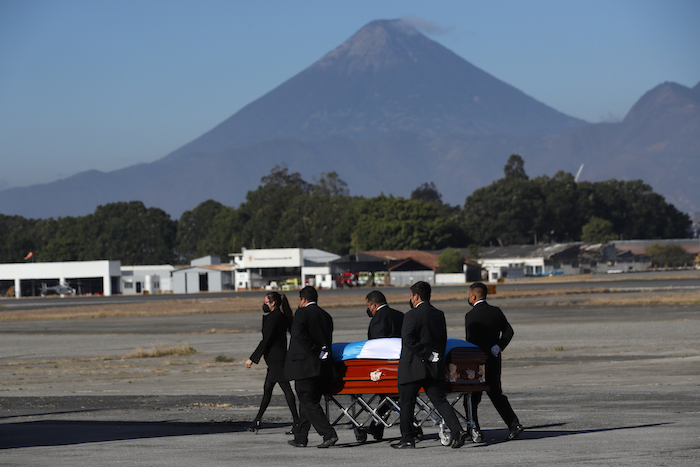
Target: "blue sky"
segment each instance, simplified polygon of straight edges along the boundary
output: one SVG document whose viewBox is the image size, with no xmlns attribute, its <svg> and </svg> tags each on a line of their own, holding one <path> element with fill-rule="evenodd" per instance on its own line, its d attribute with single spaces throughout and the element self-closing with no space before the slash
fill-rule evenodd
<svg viewBox="0 0 700 467">
<path fill-rule="evenodd" d="M 372 20 L 407 18 L 424 33 L 478 67 L 559 111 L 592 122 L 621 120 L 640 96 L 665 80 L 691 87 L 700 82 L 700 2 L 696 0 L 482 1 L 268 1 L 0 0 L 0 189 L 48 182 L 90 169 L 109 171 L 138 163 L 155 161 L 199 136 L 319 59 Z"/>
</svg>

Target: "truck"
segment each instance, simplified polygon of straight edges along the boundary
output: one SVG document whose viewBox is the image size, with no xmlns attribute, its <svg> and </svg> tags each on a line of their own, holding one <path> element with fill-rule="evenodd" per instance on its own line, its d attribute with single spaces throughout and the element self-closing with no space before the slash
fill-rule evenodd
<svg viewBox="0 0 700 467">
<path fill-rule="evenodd" d="M 357 280 L 358 286 L 372 286 L 374 283 L 373 276 L 372 272 L 366 271 L 362 271 L 358 273 L 358 278 Z"/>
<path fill-rule="evenodd" d="M 389 285 L 389 275 L 388 271 L 376 271 L 373 276 L 374 284 L 376 286 L 385 286 Z"/>
<path fill-rule="evenodd" d="M 343 272 L 340 277 L 341 286 L 354 287 L 358 285 L 358 274 L 354 272 Z"/>
</svg>

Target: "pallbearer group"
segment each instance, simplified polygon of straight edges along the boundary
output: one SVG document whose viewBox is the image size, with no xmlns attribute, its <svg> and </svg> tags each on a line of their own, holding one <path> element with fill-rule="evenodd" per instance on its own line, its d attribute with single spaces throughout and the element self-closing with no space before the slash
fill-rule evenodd
<svg viewBox="0 0 700 467">
<path fill-rule="evenodd" d="M 314 287 L 308 286 L 299 290 L 298 309 L 293 314 L 287 296 L 273 291 L 264 296 L 262 340 L 245 364 L 249 368 L 263 356 L 268 367 L 260 409 L 248 430 L 260 430 L 263 415 L 270 402 L 275 384 L 280 384 L 293 418 L 293 426 L 286 434 L 294 436 L 287 442 L 294 447 L 307 447 L 311 425 L 323 439 L 317 448 L 329 448 L 337 443 L 338 436 L 321 406 L 321 401 L 334 379 L 334 362 L 332 352 L 333 319 L 318 303 L 318 293 Z M 469 393 L 474 424 L 469 432 L 463 429 L 452 406 L 447 400 L 444 388 L 447 331 L 444 313 L 430 304 L 431 285 L 421 280 L 410 287 L 409 311 L 403 313 L 390 307 L 381 291 L 373 291 L 366 295 L 367 314 L 371 319 L 368 330 L 368 339 L 401 337 L 402 344 L 398 367 L 398 397 L 401 438 L 390 446 L 397 449 L 411 449 L 423 438 L 422 428 L 414 421 L 414 411 L 418 392 L 422 389 L 451 431 L 451 448 L 459 448 L 469 441 L 480 443 L 485 441 L 478 421 L 478 406 L 482 397 L 482 391 Z M 508 440 L 518 438 L 524 429 L 501 388 L 501 354 L 513 337 L 513 329 L 500 309 L 486 303 L 488 288 L 478 281 L 469 287 L 468 302 L 472 309 L 465 314 L 465 339 L 476 345 L 487 355 L 486 374 L 487 394 L 509 429 Z M 380 442 L 383 438 L 384 426 L 373 421 L 370 425 L 360 428 Z M 383 404 L 377 415 L 384 416 L 391 408 Z M 289 381 L 294 381 L 298 407 L 291 386 Z M 465 412 L 468 401 L 465 397 Z"/>
</svg>

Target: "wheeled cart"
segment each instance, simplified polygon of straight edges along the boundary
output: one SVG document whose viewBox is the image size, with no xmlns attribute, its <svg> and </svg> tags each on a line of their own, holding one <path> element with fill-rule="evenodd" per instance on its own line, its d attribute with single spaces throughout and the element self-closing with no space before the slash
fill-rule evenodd
<svg viewBox="0 0 700 467">
<path fill-rule="evenodd" d="M 335 363 L 336 377 L 325 399 L 326 403 L 326 412 L 330 422 L 335 425 L 345 419 L 354 425 L 354 430 L 357 441 L 364 444 L 368 435 L 358 428 L 369 425 L 373 421 L 388 428 L 398 423 L 401 409 L 398 403 L 398 354 L 389 359 L 373 358 L 356 358 L 338 359 Z M 466 425 L 467 431 L 474 427 L 470 398 L 467 397 L 467 412 L 462 414 L 456 404 L 471 392 L 488 390 L 485 380 L 486 355 L 477 347 L 464 341 L 449 339 L 446 360 L 445 391 L 460 420 Z M 418 427 L 428 423 L 439 426 L 441 444 L 450 445 L 452 438 L 443 419 L 433 407 L 426 395 L 420 393 L 416 405 L 415 422 Z M 378 339 L 382 341 L 390 339 Z"/>
</svg>

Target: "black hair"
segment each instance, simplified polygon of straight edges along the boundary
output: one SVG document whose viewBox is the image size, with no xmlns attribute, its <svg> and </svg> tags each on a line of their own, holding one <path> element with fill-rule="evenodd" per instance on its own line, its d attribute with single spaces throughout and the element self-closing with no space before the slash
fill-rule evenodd
<svg viewBox="0 0 700 467">
<path fill-rule="evenodd" d="M 431 288 L 430 284 L 424 281 L 419 281 L 412 285 L 410 289 L 413 294 L 419 296 L 422 301 L 429 301 L 431 297 Z"/>
<path fill-rule="evenodd" d="M 288 329 L 290 329 L 293 321 L 293 313 L 290 306 L 287 298 L 285 294 L 281 294 L 278 292 L 274 291 L 265 294 L 269 301 L 276 303 L 281 310 L 285 316 L 288 322 Z"/>
<path fill-rule="evenodd" d="M 376 290 L 371 292 L 366 295 L 366 300 L 371 303 L 374 303 L 379 305 L 386 304 L 387 302 L 385 297 L 383 293 L 379 291 Z"/>
<path fill-rule="evenodd" d="M 303 298 L 309 301 L 310 302 L 316 302 L 318 299 L 318 294 L 316 290 L 313 286 L 306 286 L 300 290 L 299 293 L 299 297 Z"/>
<path fill-rule="evenodd" d="M 477 297 L 482 299 L 486 299 L 488 291 L 488 287 L 484 284 L 480 282 L 475 282 L 470 286 L 470 290 L 474 290 Z"/>
</svg>

